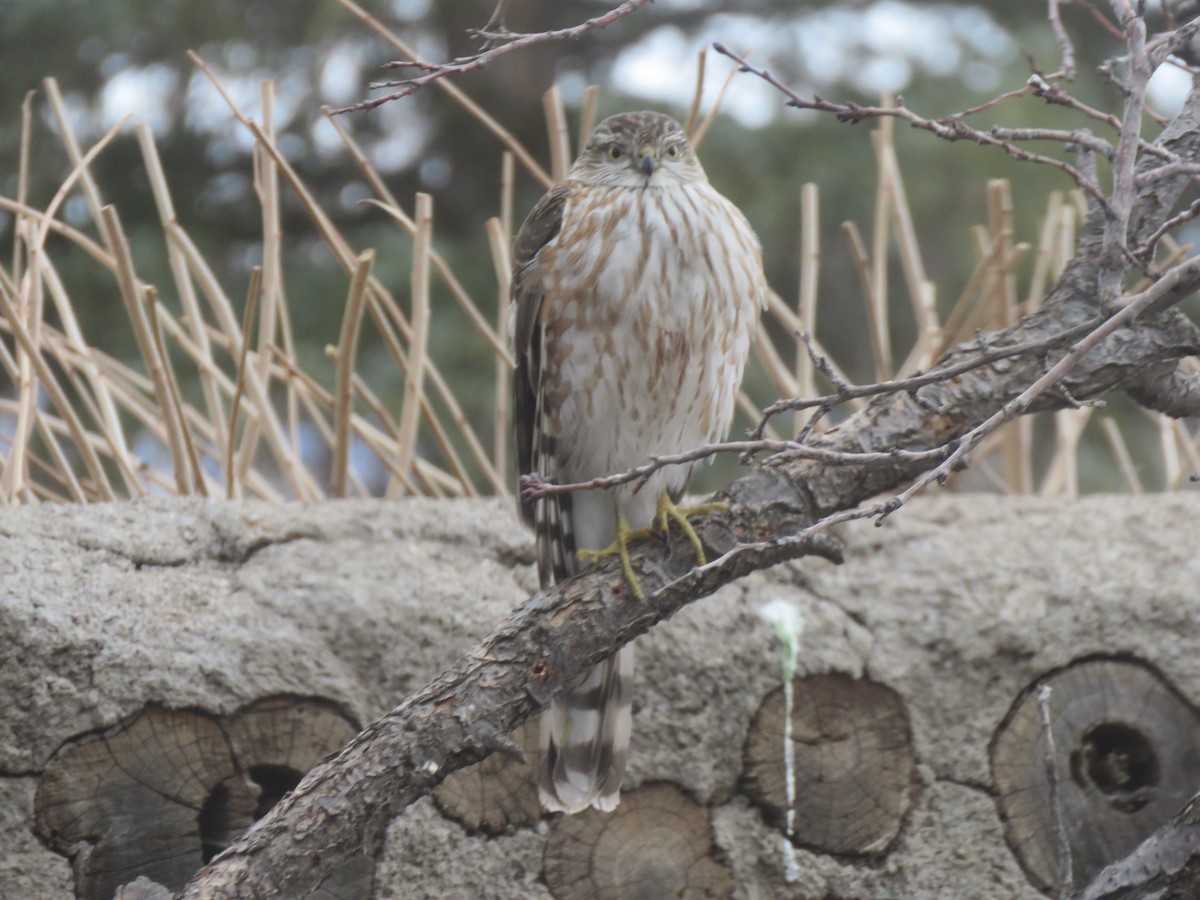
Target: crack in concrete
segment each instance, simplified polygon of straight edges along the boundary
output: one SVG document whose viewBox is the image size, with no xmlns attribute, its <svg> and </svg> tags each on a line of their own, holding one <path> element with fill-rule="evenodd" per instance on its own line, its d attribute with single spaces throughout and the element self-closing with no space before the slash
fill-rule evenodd
<svg viewBox="0 0 1200 900">
<path fill-rule="evenodd" d="M 986 796 L 990 801 L 994 801 L 996 797 L 996 791 L 994 787 L 990 785 L 970 779 L 960 779 L 948 776 L 936 775 L 933 784 L 948 784 L 958 786 Z"/>
</svg>

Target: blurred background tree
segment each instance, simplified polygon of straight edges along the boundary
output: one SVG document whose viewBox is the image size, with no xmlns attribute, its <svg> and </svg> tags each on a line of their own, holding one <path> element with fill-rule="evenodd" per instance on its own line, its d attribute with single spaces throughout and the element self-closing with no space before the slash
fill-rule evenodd
<svg viewBox="0 0 1200 900">
<path fill-rule="evenodd" d="M 127 112 L 152 125 L 181 219 L 226 284 L 244 284 L 249 268 L 261 261 L 261 225 L 253 196 L 249 138 L 184 53 L 194 48 L 245 108 L 256 115 L 260 80 L 277 81 L 277 143 L 357 249 L 378 247 L 377 274 L 403 296 L 411 244 L 380 209 L 359 202 L 371 193 L 320 109 L 362 99 L 380 64 L 398 55 L 335 0 L 108 0 L 0 0 L 0 193 L 15 196 L 20 106 L 46 75 L 58 78 L 82 140 L 90 143 Z M 548 144 L 540 96 L 555 82 L 572 110 L 588 84 L 600 85 L 599 114 L 650 106 L 686 117 L 700 50 L 715 40 L 750 54 L 798 91 L 875 104 L 883 93 L 901 93 L 907 105 L 931 117 L 963 109 L 1025 82 L 1031 65 L 1052 71 L 1060 56 L 1040 3 L 833 2 L 660 0 L 576 43 L 544 43 L 503 57 L 455 82 L 544 160 Z M 745 211 L 763 238 L 769 280 L 784 298 L 796 295 L 800 184 L 813 180 L 821 189 L 821 341 L 852 378 L 873 380 L 856 271 L 839 228 L 854 219 L 868 232 L 873 215 L 875 162 L 867 130 L 786 108 L 781 97 L 755 78 L 736 76 L 701 154 L 712 181 Z M 406 207 L 415 190 L 435 195 L 436 246 L 489 316 L 494 316 L 495 280 L 482 222 L 498 212 L 501 145 L 478 121 L 431 86 L 408 98 L 344 119 Z M 986 219 L 985 186 L 990 178 L 1012 178 L 1017 239 L 1034 242 L 1049 192 L 1073 187 L 1058 170 L 1016 163 L 995 149 L 957 146 L 898 127 L 897 146 L 929 276 L 943 288 L 939 300 L 945 312 L 975 265 L 967 228 Z M 347 279 L 291 195 L 283 202 L 286 279 L 302 361 L 312 372 L 330 368 L 322 349 L 338 337 Z M 93 166 L 108 201 L 120 207 L 143 277 L 170 286 L 163 239 L 135 138 L 127 129 Z M 495 0 L 364 0 L 362 7 L 408 40 L 426 60 L 447 60 L 479 49 L 468 31 L 489 21 Z M 483 436 L 492 422 L 492 360 L 454 302 L 435 293 L 430 348 Z M 1082 4 L 1062 8 L 1080 58 L 1075 95 L 1099 108 L 1114 109 L 1118 91 L 1091 72 L 1119 44 Z M 91 299 L 79 309 L 87 334 L 101 334 L 111 321 L 112 285 L 77 249 L 53 242 L 50 249 L 74 296 Z M 505 11 L 507 27 L 518 32 L 573 26 L 616 5 L 608 0 L 510 0 Z M 38 104 L 29 200 L 44 205 L 69 169 L 44 107 Z M 981 114 L 975 122 L 1070 128 L 1087 125 L 1031 96 Z M 1120 478 L 1102 454 L 1080 473 L 1084 489 L 1121 488 Z M 1188 76 L 1166 74 L 1155 84 L 1156 103 L 1175 103 Z M 516 225 L 543 188 L 518 172 Z M 732 64 L 710 53 L 707 97 L 711 100 Z M 388 364 L 382 348 L 369 342 L 360 351 L 361 370 Z M 81 227 L 89 221 L 86 202 L 72 198 L 63 218 Z M 902 347 L 912 340 L 910 317 L 896 315 L 894 341 Z M 0 212 L 0 244 L 11 245 L 12 218 Z M 761 372 L 750 372 L 764 400 L 771 399 Z M 116 348 L 133 354 L 132 338 Z"/>
</svg>

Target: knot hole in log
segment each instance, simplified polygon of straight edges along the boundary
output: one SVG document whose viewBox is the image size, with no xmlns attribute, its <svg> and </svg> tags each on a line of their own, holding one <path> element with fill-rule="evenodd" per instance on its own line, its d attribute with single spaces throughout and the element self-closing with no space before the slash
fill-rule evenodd
<svg viewBox="0 0 1200 900">
<path fill-rule="evenodd" d="M 38 832 L 54 850 L 74 860 L 76 896 L 85 900 L 109 900 L 125 885 L 124 897 L 142 896 L 145 892 L 131 884 L 139 879 L 175 892 L 200 868 L 236 839 L 296 785 L 307 770 L 349 741 L 357 728 L 333 703 L 307 698 L 273 697 L 260 700 L 225 718 L 197 710 L 173 710 L 150 705 L 103 732 L 80 735 L 60 748 L 46 766 L 34 801 Z M 348 896 L 368 896 L 374 870 L 357 862 L 347 868 Z"/>
<path fill-rule="evenodd" d="M 1137 728 L 1118 722 L 1105 722 L 1090 729 L 1084 734 L 1081 746 L 1070 753 L 1070 766 L 1071 776 L 1077 785 L 1086 788 L 1091 785 L 1108 797 L 1113 808 L 1120 812 L 1135 813 L 1150 801 L 1153 788 L 1158 785 L 1160 777 L 1159 761 L 1151 741 Z"/>
<path fill-rule="evenodd" d="M 227 847 L 253 822 L 263 817 L 290 791 L 297 786 L 305 773 L 285 765 L 264 764 L 251 766 L 245 773 L 252 787 L 257 789 L 256 796 L 251 796 L 249 803 L 237 804 L 237 798 L 245 792 L 233 790 L 224 781 L 214 786 L 198 815 L 198 822 L 203 862 L 207 863 Z"/>
<path fill-rule="evenodd" d="M 1200 785 L 1200 714 L 1161 674 L 1143 662 L 1124 658 L 1088 657 L 1041 677 L 1021 691 L 993 738 L 990 751 L 992 775 L 1007 842 L 1033 884 L 1045 893 L 1060 894 L 1060 861 L 1064 850 L 1070 853 L 1074 890 L 1088 884 L 1107 865 L 1124 857 L 1177 812 Z M 1037 699 L 1037 686 L 1049 685 L 1050 728 L 1055 748 L 1052 779 L 1046 772 L 1047 736 Z M 1066 824 L 1067 847 L 1060 846 L 1055 823 L 1056 815 Z"/>
</svg>

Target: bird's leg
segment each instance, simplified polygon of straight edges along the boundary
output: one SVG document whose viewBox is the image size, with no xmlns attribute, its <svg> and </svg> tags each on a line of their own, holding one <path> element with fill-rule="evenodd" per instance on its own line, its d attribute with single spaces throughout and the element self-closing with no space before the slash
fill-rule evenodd
<svg viewBox="0 0 1200 900">
<path fill-rule="evenodd" d="M 708 503 L 682 509 L 675 504 L 668 493 L 664 491 L 659 495 L 657 503 L 656 521 L 664 535 L 668 533 L 670 521 L 674 520 L 680 527 L 691 544 L 698 562 L 702 565 L 707 562 L 706 555 L 698 535 L 688 519 L 689 515 L 726 511 L 729 504 L 717 502 Z"/>
<path fill-rule="evenodd" d="M 614 543 L 604 550 L 577 550 L 577 555 L 582 562 L 590 562 L 605 556 L 616 554 L 620 558 L 624 575 L 635 597 L 639 599 L 645 599 L 644 593 L 632 568 L 628 547 L 628 543 L 634 538 L 648 536 L 649 529 L 642 529 L 634 530 L 630 528 L 624 516 L 619 514 L 616 535 Z"/>
</svg>

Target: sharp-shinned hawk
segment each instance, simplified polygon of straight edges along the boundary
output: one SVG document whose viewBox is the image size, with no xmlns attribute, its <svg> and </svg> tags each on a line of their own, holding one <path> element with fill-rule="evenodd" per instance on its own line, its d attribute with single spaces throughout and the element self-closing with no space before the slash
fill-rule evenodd
<svg viewBox="0 0 1200 900">
<path fill-rule="evenodd" d="M 514 242 L 515 351 L 514 408 L 519 473 L 534 473 L 557 483 L 572 483 L 627 470 L 657 455 L 681 452 L 725 437 L 765 291 L 759 241 L 742 213 L 710 185 L 683 128 L 672 118 L 652 111 L 613 116 L 600 123 L 563 181 L 551 188 L 530 213 Z M 606 811 L 617 805 L 631 737 L 632 645 L 594 667 L 582 680 L 556 698 L 542 717 L 541 800 L 548 809 L 576 812 L 590 805 Z M 689 479 L 690 466 L 658 469 L 638 491 L 631 485 L 521 500 L 521 518 L 535 529 L 539 574 L 543 588 L 571 576 L 579 569 L 579 553 L 624 545 L 630 531 L 650 527 L 658 514 L 663 524 Z"/>
</svg>

